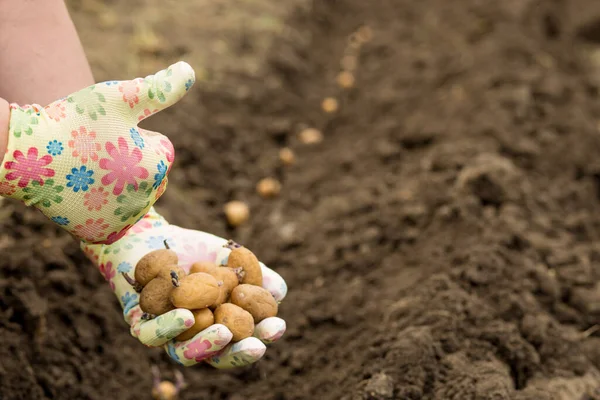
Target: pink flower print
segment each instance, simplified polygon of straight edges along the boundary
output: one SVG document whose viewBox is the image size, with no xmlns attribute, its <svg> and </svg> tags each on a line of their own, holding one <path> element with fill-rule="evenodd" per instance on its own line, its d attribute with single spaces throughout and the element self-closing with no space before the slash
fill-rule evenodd
<svg viewBox="0 0 600 400">
<path fill-rule="evenodd" d="M 184 352 L 184 356 L 188 359 L 193 359 L 198 362 L 211 357 L 220 351 L 208 351 L 212 346 L 211 341 L 204 339 L 206 340 L 196 340 L 189 344 Z"/>
<path fill-rule="evenodd" d="M 110 286 L 113 291 L 115 288 L 114 281 L 113 283 L 112 278 L 116 275 L 116 271 L 113 269 L 113 265 L 110 261 L 105 264 L 104 263 L 100 264 L 98 268 L 99 268 L 100 272 L 104 277 L 106 281 L 108 281 Z"/>
<path fill-rule="evenodd" d="M 0 195 L 4 196 L 8 196 L 12 195 L 16 191 L 16 187 L 8 182 L 6 181 L 2 181 L 4 182 L 0 182 Z"/>
<path fill-rule="evenodd" d="M 57 122 L 66 117 L 65 108 L 62 101 L 57 101 L 45 107 L 46 112 L 49 117 Z"/>
<path fill-rule="evenodd" d="M 44 167 L 52 162 L 52 156 L 46 155 L 38 159 L 38 149 L 32 146 L 28 151 L 26 156 L 19 150 L 15 150 L 13 154 L 14 161 L 7 161 L 5 164 L 5 168 L 12 171 L 7 174 L 6 179 L 10 181 L 19 179 L 18 186 L 22 188 L 26 187 L 30 181 L 37 181 L 41 187 L 44 183 L 42 177 L 51 177 L 55 175 L 55 171 Z"/>
<path fill-rule="evenodd" d="M 169 163 L 173 163 L 174 159 L 174 155 L 175 151 L 173 145 L 169 139 L 165 138 L 164 138 L 160 140 L 161 147 L 160 151 L 161 150 L 158 154 L 165 154 L 166 158 Z M 170 169 L 171 165 L 170 164 L 167 172 L 167 174 Z"/>
<path fill-rule="evenodd" d="M 162 195 L 166 189 L 167 183 L 167 179 L 164 179 L 159 186 L 155 195 L 155 200 L 158 200 Z"/>
<path fill-rule="evenodd" d="M 84 249 L 84 252 L 87 256 L 90 261 L 94 262 L 94 263 L 98 261 L 99 257 L 99 255 L 95 253 L 94 249 L 91 247 L 86 246 Z"/>
<path fill-rule="evenodd" d="M 104 205 L 108 204 L 108 200 L 109 192 L 105 191 L 103 187 L 98 188 L 100 189 L 92 188 L 89 192 L 84 195 L 84 205 L 88 207 L 88 211 L 94 211 L 92 210 L 100 211 Z"/>
<path fill-rule="evenodd" d="M 136 223 L 131 229 L 132 232 L 137 233 L 141 233 L 151 228 L 152 228 L 152 223 L 148 221 L 144 218 Z"/>
<path fill-rule="evenodd" d="M 138 121 L 141 121 L 145 119 L 159 111 L 160 110 L 156 109 L 152 111 L 150 109 L 146 108 L 147 109 L 144 109 L 142 114 L 138 116 Z"/>
<path fill-rule="evenodd" d="M 17 105 L 19 104 L 14 103 L 13 103 L 8 107 L 12 109 L 16 109 L 20 108 L 24 111 L 32 110 L 37 113 L 41 111 L 38 105 L 33 104 L 29 105 L 30 104 L 21 106 Z"/>
<path fill-rule="evenodd" d="M 127 234 L 132 225 L 131 224 L 126 226 L 121 230 L 122 231 L 116 232 L 116 231 L 109 234 L 106 240 L 99 243 L 106 244 L 112 244 L 120 239 Z"/>
<path fill-rule="evenodd" d="M 106 150 L 112 159 L 104 158 L 100 159 L 99 165 L 103 169 L 111 171 L 102 178 L 102 185 L 109 185 L 116 181 L 113 191 L 113 195 L 121 195 L 126 184 L 132 184 L 137 192 L 138 187 L 138 183 L 136 179 L 146 179 L 149 175 L 147 169 L 137 165 L 141 160 L 143 156 L 141 150 L 135 145 L 130 154 L 129 147 L 125 138 L 119 136 L 118 143 L 118 149 L 112 142 L 107 142 L 105 146 Z"/>
<path fill-rule="evenodd" d="M 143 312 L 138 305 L 134 307 L 130 310 L 126 316 L 126 320 L 130 323 L 131 327 L 131 332 L 135 337 L 139 337 L 141 329 L 140 324 L 138 324 L 143 316 Z"/>
<path fill-rule="evenodd" d="M 104 232 L 109 226 L 109 224 L 105 223 L 103 218 L 95 220 L 92 218 L 86 220 L 85 225 L 79 225 L 75 226 L 74 230 L 74 234 L 78 237 L 85 239 L 87 241 L 91 242 L 95 241 L 99 237 L 104 236 Z"/>
<path fill-rule="evenodd" d="M 200 243 L 194 242 L 194 244 L 187 243 L 183 245 L 183 251 L 178 253 L 179 264 L 184 270 L 189 271 L 189 269 L 193 263 L 198 262 L 206 261 L 211 262 L 216 262 L 217 255 L 217 251 L 209 251 L 209 250 L 205 243 L 199 242 Z"/>
<path fill-rule="evenodd" d="M 72 153 L 73 157 L 80 157 L 82 163 L 87 163 L 88 159 L 95 161 L 99 160 L 97 152 L 101 150 L 101 144 L 95 141 L 96 137 L 96 132 L 88 132 L 84 126 L 81 126 L 78 131 L 76 130 L 72 131 L 71 135 L 73 139 L 68 142 L 68 146 L 73 149 Z"/>
<path fill-rule="evenodd" d="M 123 93 L 123 101 L 129 104 L 129 107 L 133 109 L 134 105 L 139 103 L 138 92 L 139 94 L 140 89 L 136 81 L 132 80 L 133 81 L 128 81 L 122 82 L 119 87 L 119 91 Z"/>
</svg>

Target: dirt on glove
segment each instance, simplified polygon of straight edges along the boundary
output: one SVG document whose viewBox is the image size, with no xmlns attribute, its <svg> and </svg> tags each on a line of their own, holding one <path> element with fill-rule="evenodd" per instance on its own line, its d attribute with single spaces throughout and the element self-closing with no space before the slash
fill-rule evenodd
<svg viewBox="0 0 600 400">
<path fill-rule="evenodd" d="M 150 364 L 157 364 L 166 375 L 180 368 L 189 384 L 181 399 L 293 399 L 588 400 L 600 397 L 600 282 L 600 4 L 593 0 L 418 1 L 340 0 L 310 2 L 287 14 L 284 30 L 274 38 L 253 73 L 222 73 L 217 85 L 198 83 L 182 103 L 154 117 L 148 127 L 171 135 L 177 155 L 168 190 L 156 208 L 172 223 L 204 230 L 242 243 L 286 279 L 290 292 L 278 311 L 289 327 L 281 341 L 271 346 L 257 365 L 223 372 L 204 365 L 186 369 L 174 365 L 162 349 L 147 349 L 130 335 L 115 297 L 99 272 L 84 257 L 74 241 L 37 212 L 8 201 L 1 207 L 0 249 L 0 399 L 148 399 L 152 391 Z M 118 44 L 97 34 L 97 13 L 84 8 L 85 1 L 71 1 L 76 21 L 100 78 L 113 79 L 124 72 L 94 54 L 94 46 L 105 53 Z M 143 50 L 165 65 L 204 44 L 181 30 L 203 24 L 199 13 L 182 12 L 179 23 L 162 28 L 171 50 Z M 224 54 L 241 64 L 264 47 L 253 35 L 241 35 Z M 221 209 L 231 199 L 249 203 L 251 219 L 235 229 L 228 226 Z M 373 33 L 354 60 L 345 56 L 349 35 L 365 23 Z M 277 197 L 265 199 L 256 194 L 256 184 L 265 177 L 274 177 L 283 185 Z M 342 90 L 336 81 L 341 63 L 355 67 L 353 87 Z M 296 134 L 309 126 L 323 133 L 321 142 L 303 145 Z M 141 2 L 113 1 L 110 5 L 142 15 Z M 326 115 L 320 107 L 324 97 L 336 97 L 339 110 Z M 294 152 L 295 164 L 282 166 L 278 154 L 285 146 Z M 118 22 L 116 30 L 126 37 L 129 22 Z"/>
</svg>

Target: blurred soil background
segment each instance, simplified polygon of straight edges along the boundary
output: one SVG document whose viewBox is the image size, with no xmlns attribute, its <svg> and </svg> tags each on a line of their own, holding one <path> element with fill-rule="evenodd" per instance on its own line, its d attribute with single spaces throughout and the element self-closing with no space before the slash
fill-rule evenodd
<svg viewBox="0 0 600 400">
<path fill-rule="evenodd" d="M 178 154 L 167 191 L 156 208 L 173 223 L 241 241 L 287 280 L 290 291 L 280 308 L 289 330 L 256 365 L 233 371 L 218 371 L 206 366 L 181 369 L 189 385 L 180 399 L 283 399 L 600 400 L 600 40 L 600 3 L 593 0 L 425 0 L 161 1 L 155 0 L 67 1 L 98 81 L 145 76 L 183 58 L 198 72 L 195 88 L 176 106 L 150 119 L 145 127 L 169 134 Z M 160 349 L 146 349 L 130 335 L 115 297 L 71 239 L 34 210 L 6 200 L 0 209 L 0 399 L 150 399 L 152 385 L 150 367 L 155 363 L 168 378 L 177 368 Z M 227 225 L 222 206 L 231 200 L 242 200 L 250 206 L 250 220 L 238 228 Z M 256 184 L 265 177 L 274 177 L 283 185 L 278 196 L 265 199 L 256 193 Z M 297 162 L 286 167 L 278 156 L 283 146 L 293 150 Z M 353 86 L 340 88 L 338 75 L 343 68 L 352 72 Z M 323 134 L 307 144 L 306 127 L 318 129 Z M 336 98 L 338 110 L 325 112 L 324 98 Z"/>
</svg>

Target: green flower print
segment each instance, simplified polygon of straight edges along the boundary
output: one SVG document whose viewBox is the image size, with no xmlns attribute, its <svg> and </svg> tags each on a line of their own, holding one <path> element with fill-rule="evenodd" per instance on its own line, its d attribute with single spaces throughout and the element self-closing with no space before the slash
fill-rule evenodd
<svg viewBox="0 0 600 400">
<path fill-rule="evenodd" d="M 142 240 L 134 235 L 131 235 L 126 242 L 121 240 L 116 242 L 109 246 L 104 246 L 103 254 L 107 255 L 108 254 L 118 254 L 122 250 L 129 250 L 133 249 L 135 243 L 141 242 Z"/>
<path fill-rule="evenodd" d="M 35 110 L 31 109 L 23 110 L 25 109 L 16 108 L 11 111 L 10 125 L 10 129 L 13 133 L 15 137 L 19 138 L 23 133 L 27 135 L 32 135 L 33 131 L 32 125 L 37 125 L 39 121 Z"/>
<path fill-rule="evenodd" d="M 127 194 L 122 194 L 117 197 L 117 202 L 122 205 L 115 210 L 114 214 L 117 216 L 121 216 L 121 221 L 124 222 L 139 215 L 145 209 L 150 205 L 150 195 L 152 191 L 152 186 L 147 182 L 145 181 L 140 183 L 137 191 L 135 190 L 135 186 L 131 184 L 127 186 Z M 132 206 L 132 204 L 137 206 Z"/>
<path fill-rule="evenodd" d="M 180 327 L 184 326 L 185 322 L 182 317 L 177 317 L 175 313 L 168 313 L 157 317 L 157 325 L 156 334 L 157 338 L 166 338 L 170 340 L 177 336 L 179 329 L 172 329 L 175 327 Z"/>
<path fill-rule="evenodd" d="M 55 186 L 55 182 L 52 178 L 45 181 L 42 187 L 38 181 L 32 181 L 30 186 L 23 188 L 22 190 L 25 194 L 22 198 L 29 204 L 36 204 L 40 203 L 43 207 L 50 207 L 53 203 L 60 204 L 64 199 L 59 195 L 64 189 L 64 187 L 59 185 Z"/>
<path fill-rule="evenodd" d="M 106 102 L 104 95 L 94 91 L 95 85 L 81 90 L 71 95 L 67 98 L 67 102 L 76 104 L 76 110 L 79 114 L 83 114 L 87 112 L 88 116 L 93 120 L 98 120 L 98 114 L 105 116 L 106 112 L 101 103 Z"/>
<path fill-rule="evenodd" d="M 165 79 L 171 76 L 173 71 L 169 67 L 166 71 L 164 70 L 156 74 L 145 79 L 148 86 L 148 98 L 151 99 L 157 98 L 161 102 L 165 102 L 166 98 L 164 93 L 169 93 L 172 89 L 172 84 Z"/>
</svg>

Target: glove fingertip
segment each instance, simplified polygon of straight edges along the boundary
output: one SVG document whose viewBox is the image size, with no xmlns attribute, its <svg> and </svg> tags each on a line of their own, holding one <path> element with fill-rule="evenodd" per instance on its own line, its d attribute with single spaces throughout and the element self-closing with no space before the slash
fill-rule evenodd
<svg viewBox="0 0 600 400">
<path fill-rule="evenodd" d="M 260 339 L 263 343 L 268 344 L 272 343 L 278 340 L 282 337 L 286 330 L 286 323 L 283 319 L 276 317 L 272 317 L 264 320 L 257 324 L 255 330 L 254 337 Z"/>
<path fill-rule="evenodd" d="M 173 70 L 177 72 L 174 73 L 181 75 L 180 76 L 185 82 L 192 81 L 191 84 L 195 83 L 195 72 L 191 65 L 184 61 L 180 61 L 172 65 Z"/>
<path fill-rule="evenodd" d="M 138 339 L 144 344 L 148 346 L 155 347 L 161 346 L 172 339 L 189 329 L 194 323 L 194 318 L 192 312 L 186 309 L 176 309 L 159 316 L 151 320 L 143 322 L 139 325 Z"/>
<path fill-rule="evenodd" d="M 207 359 L 206 362 L 217 369 L 228 369 L 250 365 L 256 362 L 262 358 L 266 350 L 265 344 L 257 338 L 253 337 L 249 337 L 229 346 L 220 354 Z"/>
<path fill-rule="evenodd" d="M 282 301 L 286 297 L 288 289 L 287 285 L 284 279 L 276 272 L 260 262 L 261 270 L 263 274 L 263 287 L 270 292 L 278 303 Z"/>
</svg>

